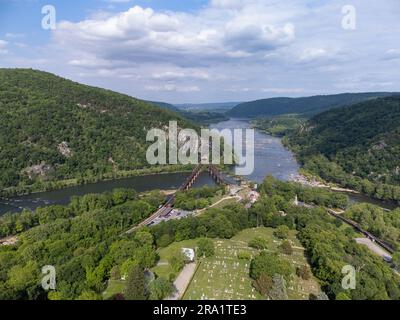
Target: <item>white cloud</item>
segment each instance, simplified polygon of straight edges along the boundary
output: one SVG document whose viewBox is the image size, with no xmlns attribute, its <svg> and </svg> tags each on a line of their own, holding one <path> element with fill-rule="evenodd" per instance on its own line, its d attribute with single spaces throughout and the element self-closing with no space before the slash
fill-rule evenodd
<svg viewBox="0 0 400 320">
<path fill-rule="evenodd" d="M 227 59 L 238 59 L 252 56 L 256 58 L 259 53 L 265 53 L 286 45 L 293 41 L 295 36 L 294 26 L 286 21 L 274 24 L 265 22 L 266 14 L 254 16 L 254 12 L 238 12 L 230 16 L 225 16 L 224 10 L 211 9 L 202 11 L 196 15 L 177 12 L 156 12 L 152 9 L 135 6 L 127 11 L 115 15 L 111 17 L 86 20 L 76 23 L 64 21 L 59 24 L 57 29 L 54 33 L 54 37 L 59 45 L 68 46 L 73 46 L 74 50 L 82 50 L 85 54 L 90 53 L 98 59 L 126 61 L 149 63 L 168 61 L 183 66 L 208 63 L 206 61 L 221 61 Z M 210 18 L 215 15 L 220 16 L 216 21 Z"/>
<path fill-rule="evenodd" d="M 163 84 L 165 85 L 153 86 L 146 86 L 145 89 L 149 91 L 166 91 L 185 92 L 196 92 L 200 91 L 200 88 L 197 86 L 178 86 L 174 84 Z"/>
<path fill-rule="evenodd" d="M 246 2 L 246 0 L 212 0 L 211 3 L 212 6 L 217 8 L 230 9 L 234 9 L 239 8 L 244 6 Z"/>
<path fill-rule="evenodd" d="M 69 61 L 68 64 L 72 66 L 86 68 L 93 68 L 95 69 L 100 68 L 113 67 L 114 65 L 112 61 L 105 60 L 103 59 L 98 59 L 94 57 L 90 57 L 92 58 L 82 58 L 74 59 Z"/>
<path fill-rule="evenodd" d="M 6 33 L 5 36 L 7 38 L 24 38 L 26 35 L 23 33 Z"/>
<path fill-rule="evenodd" d="M 372 1 L 351 0 L 357 11 L 357 30 L 343 30 L 342 25 L 342 5 L 349 4 L 347 0 L 318 1 L 314 0 L 209 0 L 208 4 L 199 9 L 185 12 L 157 10 L 135 6 L 123 12 L 116 13 L 115 9 L 89 13 L 87 18 L 79 22 L 61 21 L 52 35 L 52 40 L 35 58 L 45 59 L 48 71 L 57 70 L 59 74 L 82 80 L 89 84 L 106 87 L 151 100 L 163 100 L 172 102 L 231 100 L 242 101 L 280 95 L 297 96 L 301 95 L 335 93 L 345 91 L 389 90 L 398 91 L 400 59 L 400 49 L 398 45 L 400 26 L 398 0 Z M 10 50 L 16 48 L 16 43 L 0 45 L 0 50 Z"/>
<path fill-rule="evenodd" d="M 391 49 L 387 50 L 384 56 L 384 59 L 390 60 L 395 59 L 400 59 L 400 49 Z"/>
<path fill-rule="evenodd" d="M 325 49 L 321 48 L 307 48 L 300 52 L 299 57 L 300 61 L 310 61 L 321 58 L 327 55 L 328 52 Z"/>
<path fill-rule="evenodd" d="M 162 80 L 172 80 L 191 79 L 206 80 L 210 79 L 210 75 L 208 73 L 201 71 L 196 71 L 190 70 L 192 71 L 169 71 L 158 73 L 154 73 L 152 76 L 153 79 Z"/>
<path fill-rule="evenodd" d="M 6 48 L 8 44 L 8 42 L 0 39 L 0 54 L 7 54 L 8 52 L 8 50 Z"/>
</svg>

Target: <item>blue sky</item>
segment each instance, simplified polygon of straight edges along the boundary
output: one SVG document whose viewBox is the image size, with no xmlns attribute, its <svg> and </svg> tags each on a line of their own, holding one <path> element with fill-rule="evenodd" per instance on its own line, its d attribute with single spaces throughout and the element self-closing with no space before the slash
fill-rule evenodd
<svg viewBox="0 0 400 320">
<path fill-rule="evenodd" d="M 111 89 L 141 98 L 176 103 L 193 102 L 242 101 L 277 96 L 301 96 L 345 92 L 380 91 L 400 91 L 400 2 L 396 0 L 288 0 L 284 1 L 272 0 L 92 0 L 81 1 L 0 0 L 0 67 L 27 67 L 52 72 L 79 82 Z M 49 4 L 56 8 L 56 30 L 42 30 L 42 7 Z M 348 12 L 343 8 L 350 3 L 355 11 L 355 29 L 345 29 L 342 23 Z"/>
<path fill-rule="evenodd" d="M 3 33 L 12 33 L 17 34 L 29 32 L 35 38 L 28 39 L 34 43 L 42 43 L 50 38 L 51 34 L 45 31 L 41 28 L 41 20 L 43 16 L 41 12 L 43 6 L 50 4 L 56 7 L 58 19 L 78 22 L 98 11 L 102 11 L 117 12 L 126 10 L 135 5 L 154 8 L 156 10 L 167 10 L 192 11 L 196 10 L 207 4 L 207 0 L 193 0 L 189 1 L 175 0 L 153 0 L 131 1 L 124 1 L 90 0 L 77 1 L 59 0 L 46 1 L 36 0 L 0 0 L 0 31 Z"/>
</svg>

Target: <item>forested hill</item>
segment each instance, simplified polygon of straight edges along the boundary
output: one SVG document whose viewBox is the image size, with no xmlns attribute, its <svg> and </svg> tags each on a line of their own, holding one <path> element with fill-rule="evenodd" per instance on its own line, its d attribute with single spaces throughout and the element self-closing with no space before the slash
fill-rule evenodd
<svg viewBox="0 0 400 320">
<path fill-rule="evenodd" d="M 154 105 L 160 108 L 168 110 L 179 113 L 181 111 L 178 108 L 171 104 L 163 102 L 155 101 L 148 101 L 149 103 Z"/>
<path fill-rule="evenodd" d="M 238 105 L 228 112 L 228 115 L 232 117 L 239 117 L 252 118 L 264 116 L 273 116 L 285 114 L 297 114 L 309 117 L 333 108 L 355 104 L 366 100 L 394 95 L 394 93 L 389 93 L 383 92 L 381 93 L 347 93 L 334 95 L 330 95 L 295 98 L 273 98 L 254 101 L 243 103 Z"/>
<path fill-rule="evenodd" d="M 24 185 L 46 180 L 60 180 L 69 178 L 92 177 L 115 171 L 136 169 L 147 165 L 145 154 L 147 149 L 146 136 L 148 130 L 154 127 L 162 128 L 171 120 L 179 120 L 182 127 L 192 127 L 188 122 L 175 113 L 160 108 L 152 104 L 118 93 L 73 82 L 45 72 L 23 69 L 0 69 L 0 168 L 0 189 L 11 186 Z"/>
<path fill-rule="evenodd" d="M 365 181 L 361 187 L 360 180 L 350 178 L 344 173 L 374 182 L 400 186 L 400 95 L 363 102 L 352 106 L 332 110 L 318 115 L 313 118 L 301 129 L 290 137 L 290 143 L 300 158 L 310 170 L 318 173 L 329 180 L 333 180 L 381 198 L 395 198 L 400 201 L 400 188 L 392 189 L 379 185 L 379 189 L 372 190 L 373 186 Z M 340 166 L 329 165 L 324 159 L 328 160 Z M 397 194 L 388 194 L 395 191 Z"/>
</svg>

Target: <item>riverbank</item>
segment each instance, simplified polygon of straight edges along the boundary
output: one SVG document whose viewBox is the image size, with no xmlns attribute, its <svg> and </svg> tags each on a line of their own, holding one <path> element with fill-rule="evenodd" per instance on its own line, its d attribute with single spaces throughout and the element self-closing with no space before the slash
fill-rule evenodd
<svg viewBox="0 0 400 320">
<path fill-rule="evenodd" d="M 329 184 L 325 182 L 319 181 L 316 177 L 312 177 L 311 179 L 306 176 L 299 173 L 298 175 L 291 177 L 290 181 L 296 182 L 301 184 L 305 186 L 320 188 L 325 188 L 333 191 L 340 192 L 357 194 L 361 194 L 361 193 L 355 190 L 350 189 L 341 187 L 339 186 Z"/>
<path fill-rule="evenodd" d="M 106 174 L 100 177 L 91 177 L 80 179 L 76 178 L 64 180 L 43 182 L 35 185 L 14 187 L 1 190 L 0 193 L 0 197 L 6 199 L 10 197 L 15 197 L 29 195 L 58 190 L 71 187 L 93 184 L 100 182 L 104 182 L 123 179 L 127 178 L 148 176 L 175 173 L 182 173 L 191 172 L 193 169 L 193 165 L 175 165 L 161 166 L 125 171 L 118 171 L 111 174 Z"/>
</svg>

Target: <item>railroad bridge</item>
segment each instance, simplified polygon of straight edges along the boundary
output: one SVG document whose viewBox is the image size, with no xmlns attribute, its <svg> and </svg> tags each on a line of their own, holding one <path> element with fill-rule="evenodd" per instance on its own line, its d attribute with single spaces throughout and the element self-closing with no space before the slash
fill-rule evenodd
<svg viewBox="0 0 400 320">
<path fill-rule="evenodd" d="M 216 166 L 212 165 L 203 165 L 199 164 L 194 169 L 178 190 L 181 191 L 186 191 L 192 188 L 197 179 L 200 175 L 203 170 L 207 167 L 207 170 L 216 183 L 220 185 L 229 185 L 229 184 L 219 171 Z M 143 221 L 138 225 L 126 232 L 129 233 L 127 234 L 134 232 L 137 228 L 151 225 L 156 218 L 166 216 L 171 212 L 175 202 L 176 194 L 174 194 L 167 197 L 165 203 L 152 215 L 148 218 Z"/>
<path fill-rule="evenodd" d="M 192 187 L 199 176 L 204 169 L 204 167 L 207 167 L 207 170 L 216 183 L 220 185 L 227 185 L 229 184 L 222 175 L 216 167 L 217 166 L 211 165 L 198 165 L 192 172 L 179 189 L 180 191 L 184 191 L 188 190 Z"/>
</svg>

